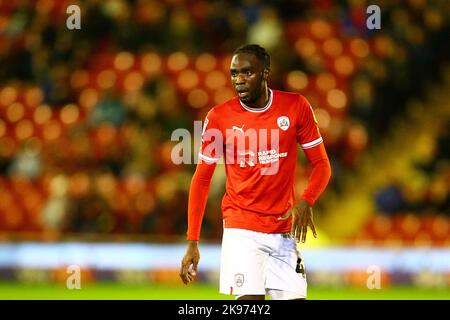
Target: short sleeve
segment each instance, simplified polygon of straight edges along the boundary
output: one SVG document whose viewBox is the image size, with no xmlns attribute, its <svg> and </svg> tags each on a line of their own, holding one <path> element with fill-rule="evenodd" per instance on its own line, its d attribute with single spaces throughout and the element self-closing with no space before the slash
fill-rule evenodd
<svg viewBox="0 0 450 320">
<path fill-rule="evenodd" d="M 319 145 L 323 142 L 318 126 L 317 120 L 312 107 L 306 98 L 300 95 L 299 104 L 299 111 L 297 127 L 297 141 L 303 149 L 309 149 Z"/>
<path fill-rule="evenodd" d="M 199 159 L 207 163 L 215 163 L 222 157 L 223 151 L 223 136 L 216 116 L 213 109 L 208 112 L 203 125 L 201 140 L 201 145 L 199 153 Z"/>
</svg>

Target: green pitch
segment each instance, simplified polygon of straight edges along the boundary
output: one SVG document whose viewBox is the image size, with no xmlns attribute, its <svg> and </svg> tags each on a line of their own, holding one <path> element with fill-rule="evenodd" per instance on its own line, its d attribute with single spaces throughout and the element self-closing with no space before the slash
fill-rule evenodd
<svg viewBox="0 0 450 320">
<path fill-rule="evenodd" d="M 192 286 L 176 285 L 129 285 L 114 283 L 100 283 L 86 284 L 78 290 L 70 290 L 60 284 L 27 284 L 11 282 L 0 282 L 0 299 L 39 299 L 50 300 L 61 299 L 65 300 L 80 299 L 96 299 L 103 300 L 128 299 L 139 300 L 143 299 L 156 300 L 218 300 L 233 299 L 230 296 L 219 294 L 215 285 L 196 284 Z M 450 300 L 450 288 L 429 289 L 410 287 L 392 287 L 373 290 L 343 287 L 327 288 L 310 286 L 308 290 L 308 300 L 326 300 L 330 299 L 345 300 L 361 300 L 384 299 L 391 300 L 395 299 L 406 300 L 429 299 Z"/>
</svg>

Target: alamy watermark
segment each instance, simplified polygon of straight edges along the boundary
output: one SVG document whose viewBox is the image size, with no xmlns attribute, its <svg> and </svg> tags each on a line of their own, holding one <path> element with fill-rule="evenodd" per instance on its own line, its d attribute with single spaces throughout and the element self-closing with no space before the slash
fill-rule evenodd
<svg viewBox="0 0 450 320">
<path fill-rule="evenodd" d="M 381 8 L 377 5 L 371 5 L 367 7 L 366 12 L 369 15 L 366 21 L 366 27 L 370 30 L 381 29 Z M 69 30 L 77 29 L 77 30 L 81 29 L 81 10 L 79 6 L 74 4 L 67 7 L 66 12 L 70 16 L 66 20 L 66 25 Z"/>
<path fill-rule="evenodd" d="M 368 279 L 367 277 L 366 285 L 369 290 L 377 289 L 381 289 L 381 268 L 375 265 L 371 265 L 366 269 L 366 273 L 369 274 Z"/>
<path fill-rule="evenodd" d="M 69 275 L 66 280 L 66 285 L 67 289 L 72 290 L 77 289 L 81 289 L 81 270 L 80 266 L 76 265 L 71 265 L 67 267 L 66 272 Z"/>
<path fill-rule="evenodd" d="M 379 29 L 377 30 L 381 29 L 381 10 L 379 6 L 377 5 L 371 5 L 367 7 L 366 13 L 369 14 L 369 15 L 366 21 L 366 27 L 370 30 Z"/>
<path fill-rule="evenodd" d="M 70 30 L 79 29 L 77 30 L 81 29 L 81 11 L 79 6 L 77 5 L 69 5 L 66 10 L 66 13 L 70 15 L 69 16 L 66 20 L 66 27 Z"/>
</svg>

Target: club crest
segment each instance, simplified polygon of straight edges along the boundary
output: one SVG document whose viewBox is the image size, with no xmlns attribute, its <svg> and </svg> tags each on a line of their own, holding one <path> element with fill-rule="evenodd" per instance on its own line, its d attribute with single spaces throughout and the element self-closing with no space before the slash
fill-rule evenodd
<svg viewBox="0 0 450 320">
<path fill-rule="evenodd" d="M 290 124 L 289 118 L 286 116 L 282 116 L 277 119 L 277 123 L 280 129 L 284 131 L 285 131 L 289 128 Z"/>
<path fill-rule="evenodd" d="M 244 281 L 244 275 L 240 273 L 236 273 L 234 277 L 235 283 L 237 287 L 241 287 L 243 285 Z"/>
</svg>

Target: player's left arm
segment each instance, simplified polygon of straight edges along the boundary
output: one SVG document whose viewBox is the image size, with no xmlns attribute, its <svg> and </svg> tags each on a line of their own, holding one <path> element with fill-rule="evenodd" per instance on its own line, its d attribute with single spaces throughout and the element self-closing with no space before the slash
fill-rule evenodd
<svg viewBox="0 0 450 320">
<path fill-rule="evenodd" d="M 312 207 L 321 194 L 325 189 L 331 177 L 331 167 L 327 153 L 323 142 L 318 145 L 312 148 L 308 149 L 304 149 L 304 153 L 312 167 L 312 170 L 310 175 L 308 184 L 301 196 L 300 199 L 306 201 Z"/>
<path fill-rule="evenodd" d="M 289 218 L 292 214 L 292 233 L 296 240 L 304 242 L 306 241 L 307 228 L 310 227 L 315 238 L 317 235 L 314 224 L 312 207 L 321 194 L 325 189 L 331 177 L 331 168 L 329 160 L 317 123 L 313 110 L 307 101 L 303 98 L 303 111 L 299 120 L 299 126 L 297 132 L 297 139 L 312 167 L 312 169 L 308 184 L 301 196 L 299 201 L 290 211 L 280 218 L 283 220 Z"/>
</svg>

